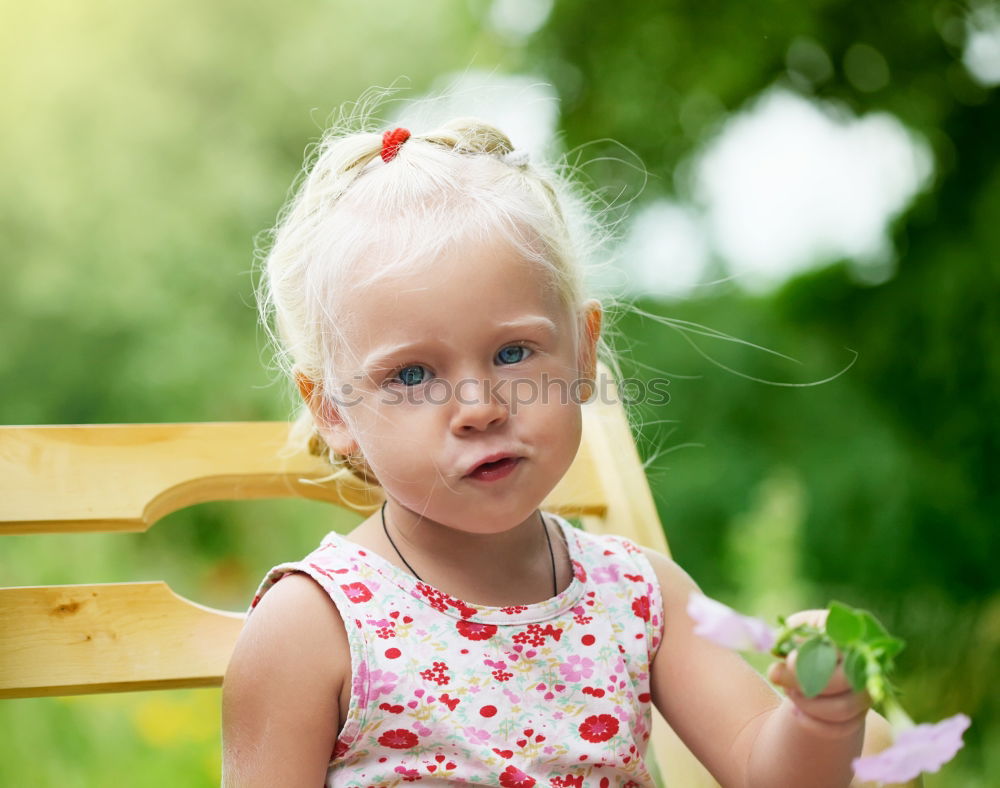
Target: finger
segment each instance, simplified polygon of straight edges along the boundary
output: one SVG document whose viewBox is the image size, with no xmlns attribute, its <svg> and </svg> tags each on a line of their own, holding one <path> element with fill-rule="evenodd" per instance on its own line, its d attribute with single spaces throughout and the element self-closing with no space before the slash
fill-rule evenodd
<svg viewBox="0 0 1000 788">
<path fill-rule="evenodd" d="M 774 684 L 785 688 L 798 686 L 792 671 L 785 660 L 773 662 L 769 667 L 767 673 L 767 678 Z"/>
<path fill-rule="evenodd" d="M 813 735 L 822 738 L 835 739 L 842 738 L 856 732 L 865 718 L 865 712 L 859 715 L 840 722 L 818 718 L 813 716 L 800 707 L 792 704 L 792 713 L 799 725 Z"/>
<path fill-rule="evenodd" d="M 793 627 L 801 624 L 805 624 L 821 628 L 825 625 L 825 622 L 828 615 L 828 610 L 824 609 L 811 609 L 794 613 L 787 617 L 786 623 Z"/>
<path fill-rule="evenodd" d="M 846 692 L 835 695 L 806 698 L 800 691 L 793 689 L 786 693 L 795 706 L 810 718 L 826 723 L 837 724 L 843 724 L 860 721 L 870 707 L 871 703 L 866 693 Z"/>
</svg>

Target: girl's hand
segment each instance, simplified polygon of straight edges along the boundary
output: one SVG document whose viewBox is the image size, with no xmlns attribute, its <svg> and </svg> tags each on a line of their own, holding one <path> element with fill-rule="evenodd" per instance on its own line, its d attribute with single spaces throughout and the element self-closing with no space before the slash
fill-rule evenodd
<svg viewBox="0 0 1000 788">
<path fill-rule="evenodd" d="M 841 665 L 842 659 L 838 654 L 838 664 L 827 684 L 818 695 L 810 698 L 804 694 L 797 678 L 795 668 L 798 653 L 796 649 L 786 659 L 771 664 L 767 674 L 771 682 L 782 687 L 790 701 L 794 704 L 793 712 L 803 727 L 818 736 L 837 738 L 847 735 L 861 726 L 872 703 L 868 693 L 853 691 Z M 788 618 L 788 625 L 807 624 L 823 628 L 828 610 L 809 610 L 794 614 Z"/>
</svg>

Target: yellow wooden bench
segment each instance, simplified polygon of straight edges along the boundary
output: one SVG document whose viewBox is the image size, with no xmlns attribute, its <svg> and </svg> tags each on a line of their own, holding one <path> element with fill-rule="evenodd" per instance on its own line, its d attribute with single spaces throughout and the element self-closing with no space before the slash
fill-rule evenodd
<svg viewBox="0 0 1000 788">
<path fill-rule="evenodd" d="M 0 534 L 117 531 L 145 531 L 160 518 L 180 508 L 207 501 L 301 496 L 345 506 L 370 492 L 354 481 L 318 486 L 307 481 L 327 475 L 325 463 L 303 451 L 292 455 L 283 452 L 290 426 L 283 422 L 17 427 L 0 427 Z M 0 588 L 0 699 L 144 690 L 221 686 L 232 649 L 243 624 L 243 614 L 212 609 L 178 596 L 163 581 Z M 586 530 L 626 535 L 644 545 L 667 553 L 665 538 L 622 406 L 595 402 L 584 407 L 584 440 L 571 470 L 543 505 L 549 510 L 580 519 Z M 649 755 L 665 786 L 699 788 L 717 785 L 654 710 L 654 728 Z"/>
</svg>

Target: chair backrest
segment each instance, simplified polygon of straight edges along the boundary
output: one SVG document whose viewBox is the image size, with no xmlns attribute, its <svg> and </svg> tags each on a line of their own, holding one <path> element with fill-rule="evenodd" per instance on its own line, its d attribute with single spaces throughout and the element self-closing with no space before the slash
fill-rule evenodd
<svg viewBox="0 0 1000 788">
<path fill-rule="evenodd" d="M 302 496 L 345 506 L 369 492 L 357 480 L 319 486 L 308 482 L 326 475 L 326 464 L 306 452 L 284 453 L 289 425 L 283 422 L 0 427 L 0 534 L 99 531 L 144 531 L 167 513 L 205 501 Z M 220 686 L 232 649 L 243 624 L 243 614 L 211 609 L 177 595 L 163 581 L 0 588 L 0 698 L 10 698 L 175 688 Z M 584 407 L 584 439 L 572 468 L 543 505 L 551 511 L 579 518 L 586 530 L 622 534 L 666 553 L 666 541 L 622 405 L 596 401 Z M 666 785 L 715 786 L 657 714 L 651 750 Z"/>
</svg>

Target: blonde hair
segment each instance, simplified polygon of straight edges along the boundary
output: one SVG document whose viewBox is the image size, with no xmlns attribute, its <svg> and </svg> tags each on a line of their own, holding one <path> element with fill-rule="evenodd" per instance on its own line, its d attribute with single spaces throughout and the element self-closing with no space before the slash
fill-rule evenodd
<svg viewBox="0 0 1000 788">
<path fill-rule="evenodd" d="M 322 396 L 335 385 L 339 335 L 336 316 L 327 310 L 349 281 L 353 288 L 432 259 L 457 244 L 502 234 L 524 257 L 543 266 L 562 302 L 573 311 L 583 302 L 583 257 L 592 235 L 585 222 L 580 232 L 571 232 L 567 209 L 576 225 L 587 213 L 569 181 L 554 168 L 526 160 L 502 131 L 478 119 L 458 118 L 429 133 L 411 135 L 389 162 L 381 161 L 382 134 L 337 126 L 326 134 L 317 147 L 294 194 L 281 213 L 264 260 L 257 294 L 261 321 L 276 350 L 277 363 L 290 377 L 298 373 L 318 384 Z M 368 482 L 375 482 L 362 458 L 334 455 L 320 436 L 308 407 L 302 402 L 290 438 L 329 460 L 335 469 L 329 480 L 351 471 Z"/>
</svg>

